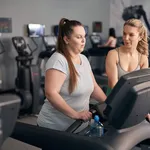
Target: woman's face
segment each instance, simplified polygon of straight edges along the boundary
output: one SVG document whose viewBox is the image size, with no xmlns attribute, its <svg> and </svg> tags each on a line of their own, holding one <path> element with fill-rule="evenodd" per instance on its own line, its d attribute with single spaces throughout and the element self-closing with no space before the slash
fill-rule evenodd
<svg viewBox="0 0 150 150">
<path fill-rule="evenodd" d="M 69 36 L 71 37 L 66 37 L 68 38 L 64 41 L 68 41 L 66 42 L 68 47 L 68 48 L 72 50 L 75 54 L 77 54 L 81 53 L 84 49 L 86 41 L 85 36 L 86 35 L 85 30 L 83 26 L 77 26 L 73 27 L 73 33 Z"/>
<path fill-rule="evenodd" d="M 125 25 L 123 31 L 123 38 L 124 46 L 128 47 L 129 48 L 136 48 L 138 43 L 141 39 L 140 35 L 139 34 L 138 28 L 137 27 L 133 27 L 128 25 Z"/>
</svg>

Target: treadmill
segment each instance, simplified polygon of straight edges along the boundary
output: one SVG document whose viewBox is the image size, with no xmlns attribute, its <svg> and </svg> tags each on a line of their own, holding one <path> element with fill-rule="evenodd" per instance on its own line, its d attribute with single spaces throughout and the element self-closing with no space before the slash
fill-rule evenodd
<svg viewBox="0 0 150 150">
<path fill-rule="evenodd" d="M 17 122 L 13 133 L 11 137 L 21 141 L 35 146 L 41 148 L 45 150 L 53 149 L 60 150 L 84 150 L 82 149 L 91 150 L 130 150 L 134 147 L 139 144 L 143 141 L 150 138 L 150 123 L 145 119 L 146 115 L 150 112 L 150 69 L 142 69 L 122 76 L 106 100 L 106 107 L 104 113 L 107 118 L 107 125 L 104 124 L 105 132 L 103 136 L 99 138 L 85 136 L 87 130 L 85 129 L 78 134 L 71 133 L 75 130 L 58 131 L 36 126 L 23 123 Z M 74 123 L 71 127 L 79 126 L 83 121 L 79 120 Z"/>
</svg>

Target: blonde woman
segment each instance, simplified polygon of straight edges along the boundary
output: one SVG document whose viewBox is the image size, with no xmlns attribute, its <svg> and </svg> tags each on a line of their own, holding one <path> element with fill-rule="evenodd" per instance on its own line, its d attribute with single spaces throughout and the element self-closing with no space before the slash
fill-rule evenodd
<svg viewBox="0 0 150 150">
<path fill-rule="evenodd" d="M 108 78 L 108 82 L 109 90 L 107 91 L 107 95 L 109 94 L 118 81 L 120 77 L 128 73 L 133 71 L 138 70 L 149 67 L 148 60 L 148 51 L 149 53 L 148 46 L 148 39 L 146 27 L 144 25 L 140 20 L 136 19 L 130 19 L 124 23 L 123 30 L 123 39 L 124 45 L 120 47 L 110 51 L 107 56 L 106 61 L 106 71 Z"/>
</svg>

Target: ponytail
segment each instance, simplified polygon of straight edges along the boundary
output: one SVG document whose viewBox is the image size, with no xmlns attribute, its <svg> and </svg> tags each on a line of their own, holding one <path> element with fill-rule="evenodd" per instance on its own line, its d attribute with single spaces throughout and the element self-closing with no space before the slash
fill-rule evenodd
<svg viewBox="0 0 150 150">
<path fill-rule="evenodd" d="M 77 72 L 71 59 L 71 56 L 68 50 L 66 50 L 66 44 L 63 38 L 65 37 L 63 36 L 68 36 L 68 37 L 72 34 L 73 30 L 73 27 L 77 26 L 81 26 L 83 25 L 79 22 L 74 20 L 69 20 L 65 18 L 62 18 L 59 23 L 59 32 L 57 42 L 57 52 L 61 53 L 66 58 L 68 63 L 70 76 L 69 81 L 69 85 L 68 90 L 70 94 L 74 91 L 77 84 L 77 80 L 78 72 Z"/>
<path fill-rule="evenodd" d="M 137 46 L 137 48 L 138 52 L 144 55 L 148 56 L 149 55 L 148 44 L 148 38 L 146 28 L 143 26 L 141 29 L 141 36 L 142 38 L 139 42 Z"/>
</svg>

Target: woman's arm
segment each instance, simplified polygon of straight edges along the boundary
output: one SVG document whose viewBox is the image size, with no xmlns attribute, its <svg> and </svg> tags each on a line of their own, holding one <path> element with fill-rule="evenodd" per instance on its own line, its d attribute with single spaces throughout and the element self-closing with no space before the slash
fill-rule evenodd
<svg viewBox="0 0 150 150">
<path fill-rule="evenodd" d="M 116 50 L 113 50 L 109 51 L 109 52 L 106 58 L 106 62 L 105 66 L 106 70 L 106 73 L 108 77 L 108 85 L 112 90 L 113 88 L 116 84 L 118 81 L 118 74 L 117 63 L 118 55 Z"/>
<path fill-rule="evenodd" d="M 46 71 L 45 82 L 45 93 L 46 97 L 52 105 L 55 108 L 59 111 L 66 115 L 67 116 L 73 119 L 78 119 L 89 120 L 87 119 L 91 118 L 91 113 L 87 111 L 77 112 L 66 103 L 64 99 L 63 99 L 59 93 L 62 86 L 66 78 L 66 75 L 62 72 L 55 69 L 50 69 Z"/>
<path fill-rule="evenodd" d="M 106 99 L 106 95 L 104 93 L 95 80 L 93 73 L 91 72 L 92 77 L 94 85 L 94 89 L 91 95 L 91 98 L 93 98 L 99 102 L 102 103 L 104 103 Z"/>
<path fill-rule="evenodd" d="M 110 37 L 109 37 L 107 41 L 103 46 L 110 46 L 111 43 L 113 39 Z"/>
<path fill-rule="evenodd" d="M 107 47 L 108 46 L 109 47 L 112 41 L 111 37 L 109 37 L 106 43 L 102 45 L 98 45 L 98 47 Z"/>
<path fill-rule="evenodd" d="M 140 56 L 142 57 L 141 60 L 140 65 L 141 69 L 146 68 L 150 67 L 149 66 L 149 64 L 148 57 L 145 55 Z"/>
<path fill-rule="evenodd" d="M 140 64 L 141 69 L 148 68 L 149 67 L 149 63 L 148 58 L 146 55 L 142 55 L 141 58 L 142 56 Z M 150 113 L 148 113 L 146 117 L 150 123 Z"/>
</svg>

